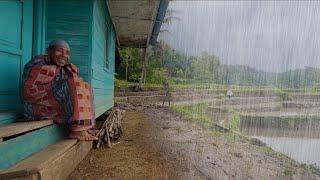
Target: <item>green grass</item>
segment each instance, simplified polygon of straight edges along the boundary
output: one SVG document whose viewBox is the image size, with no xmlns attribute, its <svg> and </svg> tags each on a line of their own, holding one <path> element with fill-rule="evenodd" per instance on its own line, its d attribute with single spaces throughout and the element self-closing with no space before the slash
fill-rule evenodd
<svg viewBox="0 0 320 180">
<path fill-rule="evenodd" d="M 115 85 L 116 91 L 125 89 L 129 89 L 132 86 L 139 84 L 138 82 L 131 82 L 123 80 L 115 79 Z M 163 85 L 159 84 L 154 84 L 146 83 L 148 84 L 144 84 L 143 87 L 146 90 L 161 90 L 163 87 Z"/>
<path fill-rule="evenodd" d="M 115 87 L 121 89 L 128 88 L 130 84 L 131 83 L 124 80 L 115 79 Z"/>
<path fill-rule="evenodd" d="M 198 103 L 200 104 L 190 105 L 175 105 L 170 106 L 171 109 L 182 114 L 185 118 L 189 120 L 193 120 L 198 121 L 204 123 L 204 125 L 209 125 L 212 121 L 212 119 L 205 114 L 205 109 L 207 108 L 207 104 L 205 103 Z"/>
<path fill-rule="evenodd" d="M 240 132 L 239 126 L 240 122 L 240 114 L 236 112 L 234 112 L 232 117 L 229 123 L 228 124 L 228 128 L 235 131 L 239 131 Z"/>
<path fill-rule="evenodd" d="M 197 103 L 199 104 L 189 105 L 175 105 L 175 104 L 170 107 L 173 110 L 182 114 L 184 118 L 186 118 L 188 120 L 192 120 L 200 122 L 207 127 L 212 127 L 215 121 L 213 118 L 206 115 L 205 111 L 208 105 L 209 104 L 203 103 Z M 230 111 L 234 114 L 228 124 L 224 127 L 232 131 L 236 131 L 239 133 L 241 133 L 240 128 L 239 130 L 240 118 L 240 113 L 239 113 L 235 111 Z"/>
<path fill-rule="evenodd" d="M 293 93 L 288 92 L 286 89 L 274 88 L 273 87 L 273 92 L 279 96 L 282 101 L 289 101 L 293 99 Z"/>
<path fill-rule="evenodd" d="M 289 88 L 283 88 L 267 86 L 249 86 L 229 85 L 219 84 L 200 82 L 195 81 L 191 81 L 183 79 L 183 83 L 177 83 L 177 82 L 176 78 L 172 78 L 171 81 L 173 90 L 179 91 L 180 90 L 191 90 L 189 89 L 198 90 L 211 90 L 218 91 L 224 93 L 229 89 L 231 89 L 234 93 L 237 92 L 242 93 L 246 92 L 257 93 L 262 92 L 260 93 L 268 92 L 272 92 L 278 95 L 279 95 L 282 100 L 290 100 L 294 94 L 298 93 L 319 94 L 320 89 L 318 88 L 295 88 L 297 89 Z M 116 89 L 125 89 L 135 84 L 139 84 L 136 82 L 128 82 L 124 80 L 115 79 L 115 83 Z M 155 84 L 147 83 L 142 86 L 147 90 L 152 89 L 162 89 L 164 85 L 160 84 Z"/>
</svg>

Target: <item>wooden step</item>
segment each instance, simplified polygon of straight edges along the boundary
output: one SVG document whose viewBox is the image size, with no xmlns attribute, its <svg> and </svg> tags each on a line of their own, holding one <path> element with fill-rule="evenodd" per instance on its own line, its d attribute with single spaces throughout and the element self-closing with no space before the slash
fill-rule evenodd
<svg viewBox="0 0 320 180">
<path fill-rule="evenodd" d="M 39 121 L 21 122 L 13 123 L 6 125 L 0 127 L 0 142 L 2 138 L 11 136 L 30 131 L 47 126 L 53 124 L 53 120 L 42 120 L 44 121 Z"/>
<path fill-rule="evenodd" d="M 11 138 L 4 141 L 0 143 L 0 169 L 4 169 L 9 168 L 14 165 L 18 163 L 22 160 L 34 154 L 39 152 L 50 145 L 58 142 L 68 136 L 69 132 L 67 126 L 61 126 L 54 124 L 29 132 L 28 132 L 17 137 Z"/>
<path fill-rule="evenodd" d="M 67 178 L 67 177 L 83 159 L 85 157 L 92 147 L 92 141 L 79 141 L 72 139 L 64 139 L 54 144 L 50 145 L 41 151 L 21 161 L 17 164 L 6 170 L 0 171 L 0 180 L 5 179 L 29 179 L 38 180 L 42 179 L 49 180 L 62 180 Z"/>
</svg>

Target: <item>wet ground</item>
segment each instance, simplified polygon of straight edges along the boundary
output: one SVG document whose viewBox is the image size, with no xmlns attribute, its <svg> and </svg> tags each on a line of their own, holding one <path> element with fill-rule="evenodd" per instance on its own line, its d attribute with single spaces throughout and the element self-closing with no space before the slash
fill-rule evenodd
<svg viewBox="0 0 320 180">
<path fill-rule="evenodd" d="M 134 111 L 126 111 L 123 124 L 123 130 L 124 134 L 122 138 L 112 146 L 112 148 L 103 147 L 99 149 L 92 149 L 85 159 L 81 162 L 75 171 L 70 175 L 68 179 L 86 179 L 90 180 L 113 179 L 167 179 L 168 172 L 167 163 L 163 156 L 158 151 L 158 150 L 151 146 L 153 144 L 148 139 L 146 131 L 150 129 L 149 123 L 142 112 Z"/>
<path fill-rule="evenodd" d="M 147 107 L 126 106 L 127 111 L 125 116 L 123 125 L 124 129 L 124 137 L 111 148 L 103 148 L 96 150 L 92 150 L 86 158 L 82 161 L 74 172 L 69 177 L 69 179 L 260 179 L 320 179 L 317 175 L 313 174 L 310 169 L 303 165 L 301 165 L 284 155 L 275 152 L 269 148 L 259 145 L 239 136 L 229 133 L 220 132 L 209 127 L 205 127 L 200 123 L 184 119 L 179 113 L 176 113 L 165 107 L 164 108 L 151 106 Z"/>
</svg>

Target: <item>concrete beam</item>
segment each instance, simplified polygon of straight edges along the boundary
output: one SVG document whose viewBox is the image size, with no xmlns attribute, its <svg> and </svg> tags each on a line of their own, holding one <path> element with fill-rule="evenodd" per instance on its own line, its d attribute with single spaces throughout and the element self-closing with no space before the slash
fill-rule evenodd
<svg viewBox="0 0 320 180">
<path fill-rule="evenodd" d="M 145 47 L 148 45 L 152 32 L 160 2 L 160 0 L 110 0 L 109 5 L 110 13 L 116 29 L 119 42 L 121 47 Z"/>
</svg>

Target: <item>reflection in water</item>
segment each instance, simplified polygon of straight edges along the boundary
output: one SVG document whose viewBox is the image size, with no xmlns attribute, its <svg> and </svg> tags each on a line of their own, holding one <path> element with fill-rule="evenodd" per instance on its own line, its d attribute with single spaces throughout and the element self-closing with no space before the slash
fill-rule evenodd
<svg viewBox="0 0 320 180">
<path fill-rule="evenodd" d="M 320 169 L 320 155 L 319 151 L 320 147 L 320 133 L 318 129 L 320 122 L 312 120 L 308 121 L 298 121 L 294 120 L 287 124 L 288 126 L 285 128 L 275 128 L 278 127 L 283 127 L 283 122 L 279 121 L 269 121 L 269 124 L 267 121 L 261 122 L 261 118 L 259 123 L 253 123 L 253 119 L 241 119 L 240 126 L 241 130 L 252 137 L 256 138 L 262 141 L 267 144 L 272 148 L 277 151 L 281 152 L 295 159 L 301 163 L 312 164 L 316 164 Z"/>
<path fill-rule="evenodd" d="M 260 116 L 241 116 L 240 129 L 241 129 L 251 136 L 275 137 L 290 137 L 305 138 L 309 138 L 313 139 L 316 138 L 320 138 L 320 121 L 318 117 L 316 118 L 312 116 L 300 117 L 295 116 L 291 117 L 283 117 L 279 116 L 277 117 L 269 116 L 271 117 L 265 116 L 266 117 Z"/>
<path fill-rule="evenodd" d="M 319 151 L 320 147 L 320 139 L 300 138 L 278 137 L 272 137 L 252 136 L 264 142 L 270 146 L 275 150 L 281 152 L 282 152 L 295 159 L 301 163 L 312 164 L 316 164 L 319 168 L 320 162 L 320 155 Z"/>
</svg>

